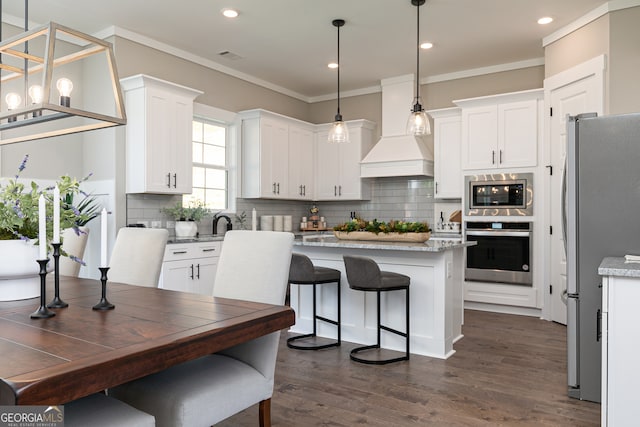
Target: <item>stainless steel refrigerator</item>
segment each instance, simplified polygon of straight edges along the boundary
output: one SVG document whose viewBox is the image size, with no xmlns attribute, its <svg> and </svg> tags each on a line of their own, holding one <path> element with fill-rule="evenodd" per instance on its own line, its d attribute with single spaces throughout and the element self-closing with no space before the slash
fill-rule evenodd
<svg viewBox="0 0 640 427">
<path fill-rule="evenodd" d="M 567 258 L 567 294 L 568 395 L 572 397 L 600 403 L 601 395 L 601 314 L 602 310 L 601 279 L 596 270 L 605 256 L 622 256 L 632 252 L 638 254 L 640 245 L 640 114 L 631 114 L 598 117 L 594 114 L 585 114 L 569 118 L 568 127 L 566 178 L 562 181 L 565 198 L 563 206 Z"/>
</svg>

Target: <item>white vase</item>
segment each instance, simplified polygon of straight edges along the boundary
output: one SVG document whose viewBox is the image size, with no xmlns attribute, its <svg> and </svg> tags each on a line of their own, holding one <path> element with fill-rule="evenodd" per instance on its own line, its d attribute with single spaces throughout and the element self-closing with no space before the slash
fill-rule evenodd
<svg viewBox="0 0 640 427">
<path fill-rule="evenodd" d="M 195 237 L 198 231 L 197 224 L 195 221 L 175 221 L 175 233 L 176 237 Z"/>
<path fill-rule="evenodd" d="M 30 242 L 19 240 L 0 240 L 0 258 L 2 261 L 0 268 L 0 301 L 8 301 L 34 298 L 40 296 L 40 287 L 39 266 L 37 262 L 39 254 L 38 246 L 34 245 Z"/>
</svg>

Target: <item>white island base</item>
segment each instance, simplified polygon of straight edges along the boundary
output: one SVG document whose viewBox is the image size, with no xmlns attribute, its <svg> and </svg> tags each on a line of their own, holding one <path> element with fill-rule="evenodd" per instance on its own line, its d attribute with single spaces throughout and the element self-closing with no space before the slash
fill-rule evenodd
<svg viewBox="0 0 640 427">
<path fill-rule="evenodd" d="M 376 343 L 376 293 L 351 290 L 348 285 L 342 256 L 346 254 L 368 257 L 376 261 L 382 270 L 404 274 L 410 277 L 410 353 L 445 359 L 454 354 L 453 344 L 462 337 L 463 311 L 463 248 L 473 243 L 446 241 L 428 241 L 424 243 L 399 243 L 343 241 L 330 237 L 314 237 L 294 242 L 294 251 L 308 256 L 315 265 L 341 270 L 342 340 L 367 345 Z M 289 330 L 294 333 L 312 333 L 313 286 L 307 285 L 291 285 L 291 307 L 296 311 L 296 324 Z M 405 291 L 381 292 L 381 318 L 382 324 L 401 331 L 405 331 Z M 317 285 L 318 315 L 333 319 L 337 318 L 336 286 L 332 284 Z M 382 348 L 404 351 L 404 338 L 382 331 L 381 344 Z M 336 339 L 336 326 L 318 321 L 317 336 Z"/>
</svg>

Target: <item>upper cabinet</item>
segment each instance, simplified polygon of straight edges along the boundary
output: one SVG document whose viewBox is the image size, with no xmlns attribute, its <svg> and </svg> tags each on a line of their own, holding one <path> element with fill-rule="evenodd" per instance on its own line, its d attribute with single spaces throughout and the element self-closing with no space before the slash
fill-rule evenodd
<svg viewBox="0 0 640 427">
<path fill-rule="evenodd" d="M 242 197 L 247 198 L 258 198 L 312 200 L 314 192 L 313 145 L 313 125 L 263 110 L 250 110 L 239 113 L 242 123 Z"/>
<path fill-rule="evenodd" d="M 337 144 L 327 142 L 330 124 L 318 125 L 316 136 L 316 200 L 320 201 L 333 200 L 365 200 L 370 198 L 370 179 L 360 179 L 360 162 L 371 149 L 375 143 L 373 135 L 375 123 L 365 120 L 346 121 L 349 130 L 350 142 Z"/>
<path fill-rule="evenodd" d="M 512 93 L 454 101 L 454 103 L 462 108 L 461 122 L 462 170 L 528 167 L 533 167 L 537 166 L 538 141 L 539 137 L 538 128 L 539 116 L 538 112 L 543 96 L 543 89 L 532 90 Z"/>
<path fill-rule="evenodd" d="M 461 108 L 453 108 L 427 111 L 434 120 L 434 198 L 459 199 L 462 197 L 463 189 L 461 165 Z"/>
<path fill-rule="evenodd" d="M 192 136 L 193 100 L 203 92 L 144 75 L 137 75 L 120 80 L 124 93 L 128 122 L 126 128 L 126 193 L 188 194 L 192 192 Z"/>
</svg>

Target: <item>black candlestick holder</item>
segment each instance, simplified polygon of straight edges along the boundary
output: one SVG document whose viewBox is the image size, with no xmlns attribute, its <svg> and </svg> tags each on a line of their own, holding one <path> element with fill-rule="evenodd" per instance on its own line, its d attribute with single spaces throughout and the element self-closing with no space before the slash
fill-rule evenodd
<svg viewBox="0 0 640 427">
<path fill-rule="evenodd" d="M 93 306 L 93 310 L 110 310 L 116 307 L 108 301 L 106 297 L 106 293 L 107 273 L 110 267 L 99 267 L 101 274 L 101 279 L 102 290 L 101 299 L 99 303 Z"/>
<path fill-rule="evenodd" d="M 40 306 L 35 312 L 30 315 L 31 318 L 49 318 L 55 316 L 55 313 L 49 310 L 46 305 L 46 278 L 47 272 L 46 267 L 49 260 L 47 257 L 47 259 L 37 260 L 40 267 L 40 271 L 39 272 L 41 285 Z"/>
<path fill-rule="evenodd" d="M 60 251 L 61 243 L 52 243 L 53 248 L 54 268 L 54 299 L 46 306 L 49 308 L 64 308 L 68 307 L 68 303 L 62 300 L 59 295 L 59 281 L 60 283 L 59 265 Z"/>
</svg>

